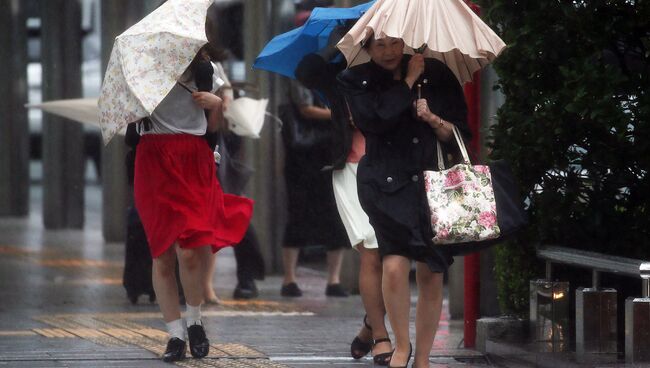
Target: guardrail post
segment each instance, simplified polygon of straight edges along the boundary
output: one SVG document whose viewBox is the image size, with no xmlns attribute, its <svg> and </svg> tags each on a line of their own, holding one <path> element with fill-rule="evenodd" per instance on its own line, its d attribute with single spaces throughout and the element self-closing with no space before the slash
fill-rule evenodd
<svg viewBox="0 0 650 368">
<path fill-rule="evenodd" d="M 533 341 L 540 352 L 560 352 L 567 351 L 569 346 L 570 332 L 570 322 L 569 315 L 570 311 L 569 296 L 569 282 L 562 282 L 546 280 L 530 280 L 530 330 Z"/>
<path fill-rule="evenodd" d="M 641 298 L 627 298 L 625 306 L 625 359 L 627 364 L 647 363 L 650 362 L 650 263 L 645 262 L 640 265 L 639 269 L 643 286 Z"/>
<path fill-rule="evenodd" d="M 613 361 L 617 360 L 617 291 L 613 289 L 605 289 L 593 288 L 579 288 L 576 292 L 576 357 L 578 362 L 582 363 L 592 361 L 602 363 L 604 358 Z M 599 282 L 594 279 L 595 284 Z"/>
</svg>

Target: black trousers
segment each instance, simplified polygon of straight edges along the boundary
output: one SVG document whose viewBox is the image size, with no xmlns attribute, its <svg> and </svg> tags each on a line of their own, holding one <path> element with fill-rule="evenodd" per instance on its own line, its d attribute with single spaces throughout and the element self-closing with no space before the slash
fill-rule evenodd
<svg viewBox="0 0 650 368">
<path fill-rule="evenodd" d="M 237 267 L 237 278 L 239 282 L 256 279 L 260 280 L 264 279 L 265 269 L 264 261 L 259 247 L 259 243 L 253 225 L 251 224 L 241 242 L 234 247 L 234 251 Z"/>
</svg>

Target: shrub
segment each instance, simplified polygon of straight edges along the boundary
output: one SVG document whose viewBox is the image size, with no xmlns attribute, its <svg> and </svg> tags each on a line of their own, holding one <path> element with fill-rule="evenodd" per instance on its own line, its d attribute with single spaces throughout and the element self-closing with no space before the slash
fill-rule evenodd
<svg viewBox="0 0 650 368">
<path fill-rule="evenodd" d="M 497 275 L 501 305 L 505 312 L 526 313 L 528 281 L 514 279 L 529 276 L 534 267 L 534 243 L 554 244 L 623 256 L 650 259 L 650 178 L 647 173 L 650 168 L 650 3 L 645 1 L 623 0 L 565 1 L 479 0 L 484 18 L 509 45 L 493 65 L 500 78 L 498 88 L 506 95 L 506 101 L 497 114 L 497 124 L 491 128 L 491 158 L 509 160 L 526 196 L 532 226 L 522 237 L 497 251 Z"/>
</svg>

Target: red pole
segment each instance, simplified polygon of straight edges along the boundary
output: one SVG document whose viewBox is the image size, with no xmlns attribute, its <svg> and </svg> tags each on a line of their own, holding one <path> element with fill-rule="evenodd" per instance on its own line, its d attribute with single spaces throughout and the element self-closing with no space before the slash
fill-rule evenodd
<svg viewBox="0 0 650 368">
<path fill-rule="evenodd" d="M 476 344 L 476 322 L 479 317 L 480 301 L 480 255 L 476 253 L 465 255 L 464 264 L 464 344 L 465 348 L 474 348 Z M 475 153 L 479 152 L 480 142 L 480 72 L 475 72 L 473 81 L 465 85 L 465 95 L 468 108 L 468 124 L 473 136 L 470 145 L 470 149 Z M 480 14 L 480 8 L 476 5 L 467 0 L 466 3 L 478 14 Z"/>
<path fill-rule="evenodd" d="M 467 349 L 475 347 L 476 333 L 476 322 L 479 317 L 480 299 L 480 257 L 478 253 L 474 253 L 465 256 L 464 263 L 464 345 Z M 465 87 L 465 95 L 468 107 L 468 124 L 473 136 L 469 146 L 473 152 L 478 152 L 480 140 L 480 77 L 478 71 L 474 77 L 472 83 L 468 83 Z"/>
<path fill-rule="evenodd" d="M 480 300 L 480 283 L 479 279 L 480 267 L 480 257 L 478 253 L 474 253 L 466 256 L 464 262 L 465 272 L 464 287 L 465 285 L 464 314 L 464 344 L 465 348 L 474 348 L 476 345 L 476 322 L 479 316 Z"/>
</svg>

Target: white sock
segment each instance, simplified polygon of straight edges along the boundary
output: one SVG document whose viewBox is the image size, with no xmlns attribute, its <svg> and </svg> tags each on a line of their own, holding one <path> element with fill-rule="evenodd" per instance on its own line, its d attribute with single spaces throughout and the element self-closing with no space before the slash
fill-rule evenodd
<svg viewBox="0 0 650 368">
<path fill-rule="evenodd" d="M 186 340 L 185 337 L 185 327 L 184 327 L 182 319 L 178 319 L 167 323 L 166 322 L 167 329 L 170 336 L 170 339 L 175 337 L 180 339 L 182 340 Z"/>
<path fill-rule="evenodd" d="M 195 306 L 191 306 L 190 304 L 186 304 L 186 312 L 185 316 L 186 322 L 188 327 L 193 325 L 196 324 L 202 325 L 201 318 L 201 305 Z"/>
</svg>

